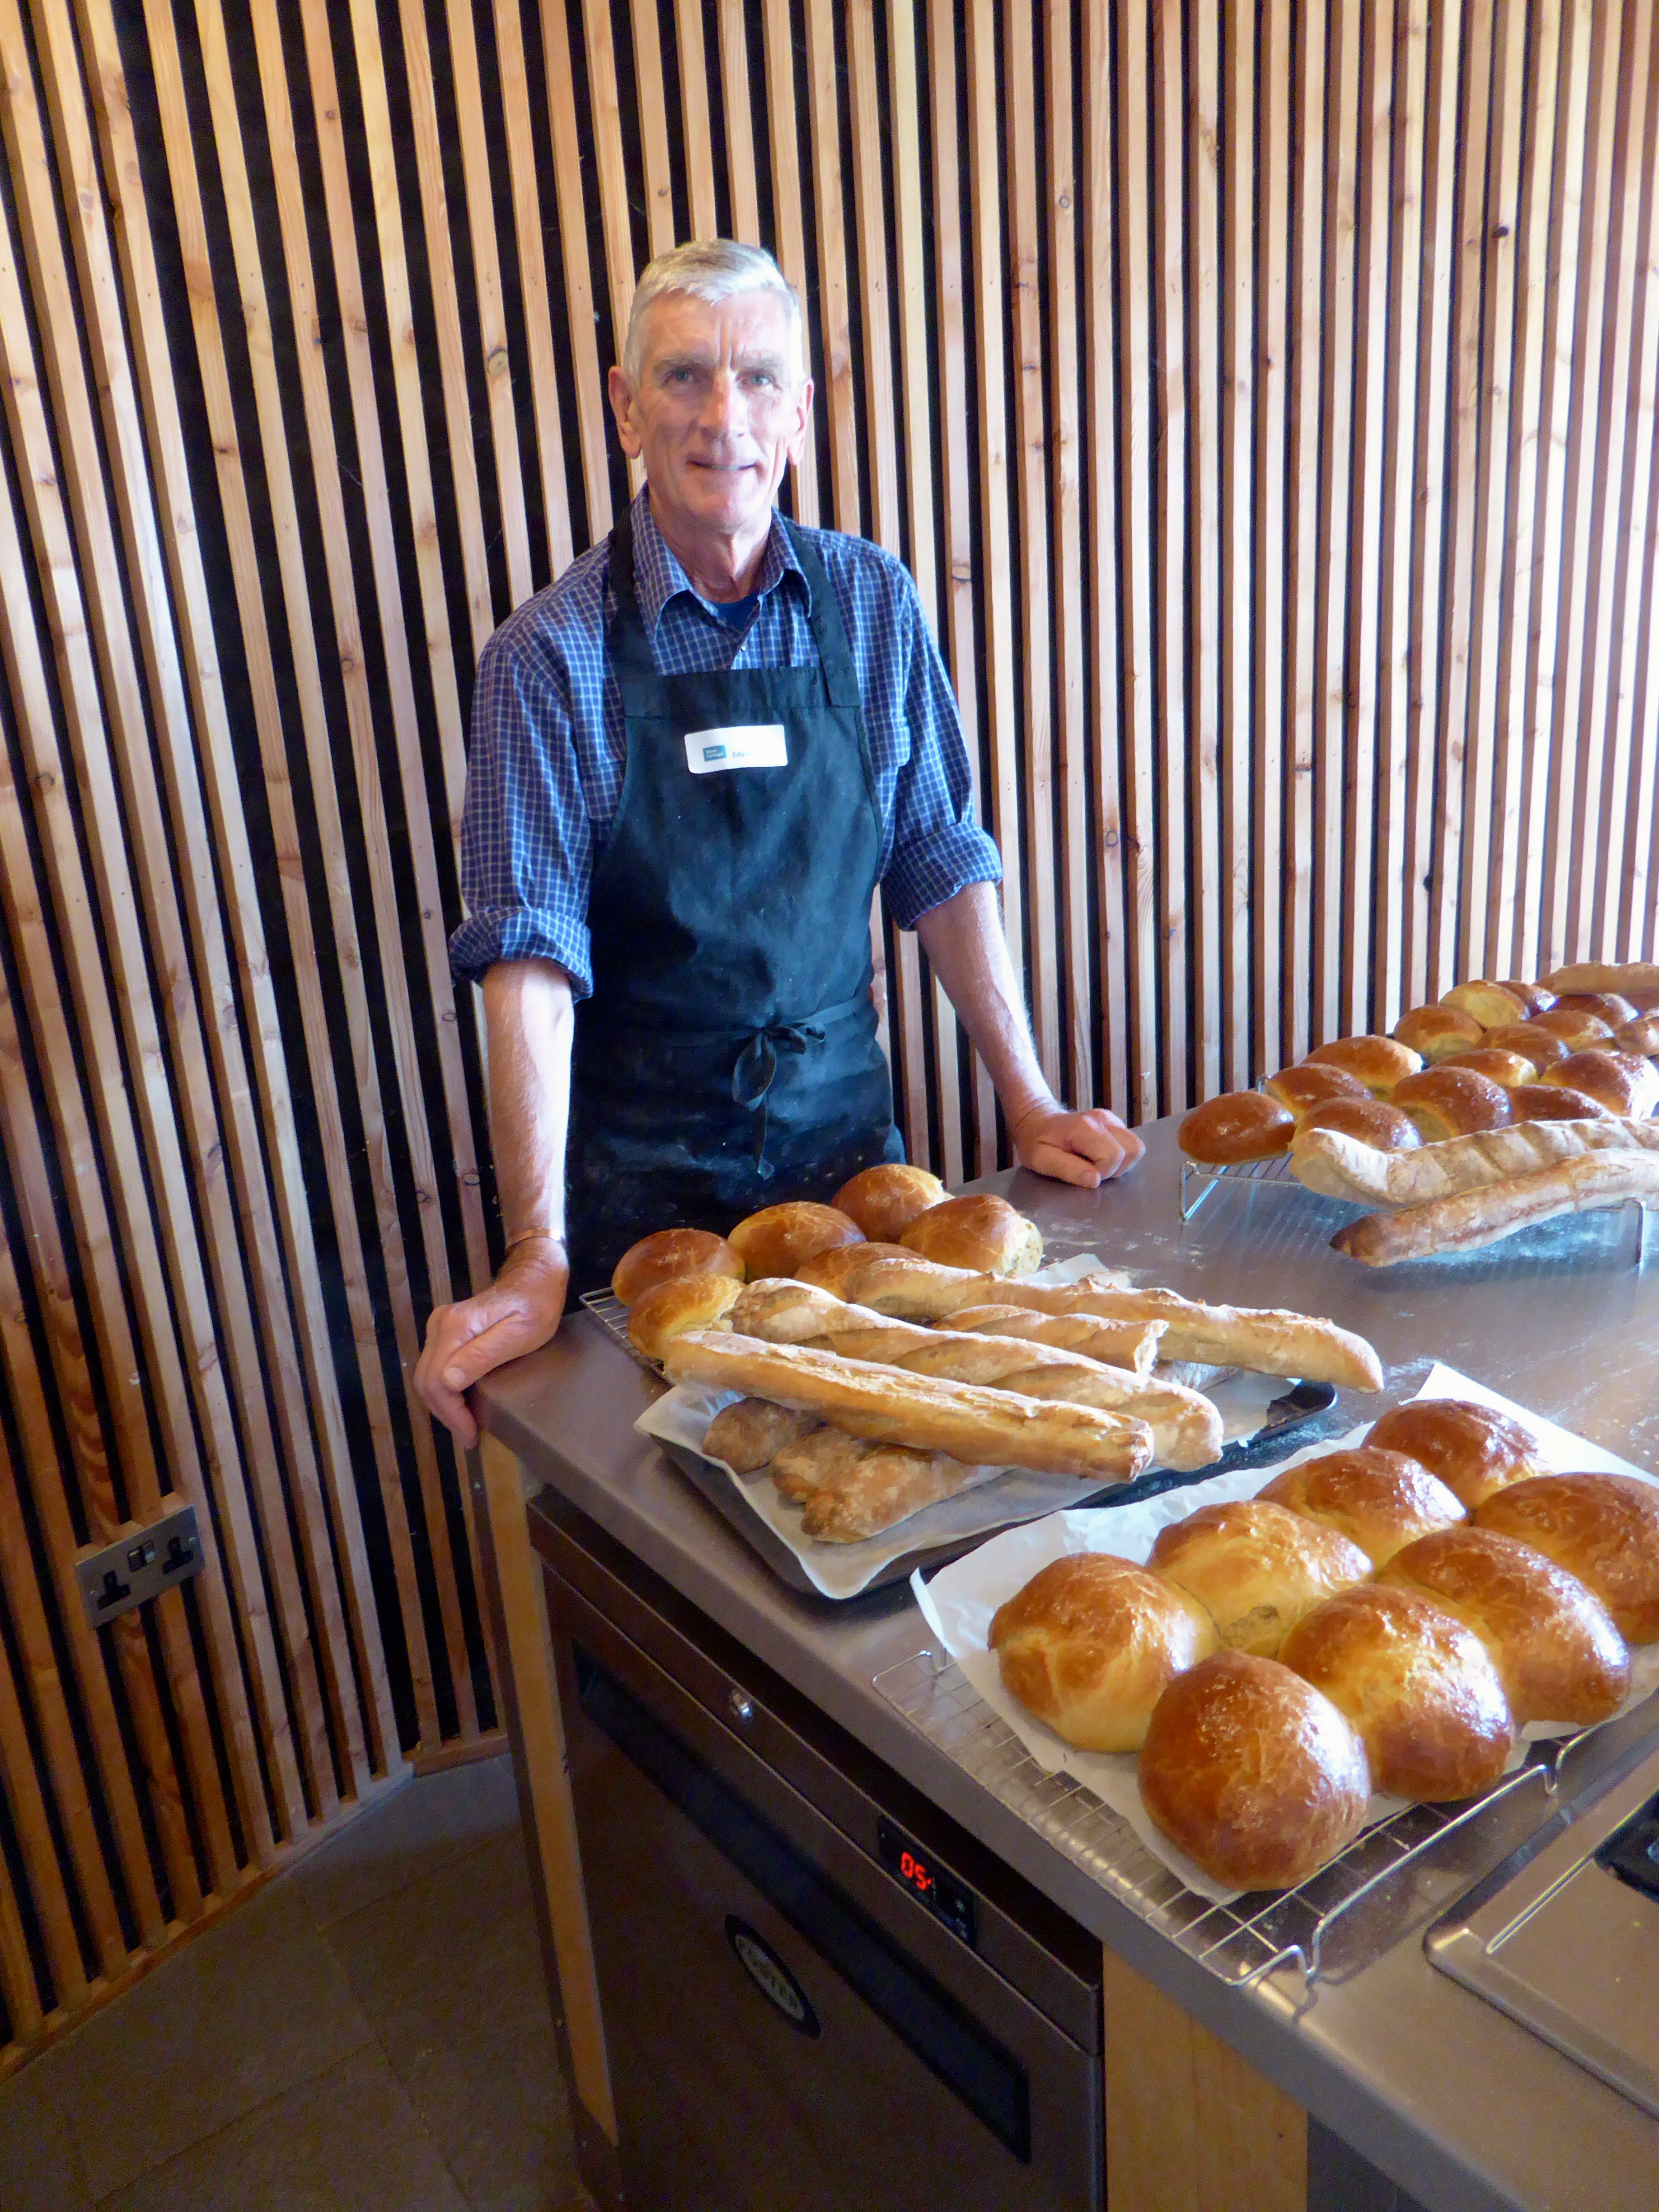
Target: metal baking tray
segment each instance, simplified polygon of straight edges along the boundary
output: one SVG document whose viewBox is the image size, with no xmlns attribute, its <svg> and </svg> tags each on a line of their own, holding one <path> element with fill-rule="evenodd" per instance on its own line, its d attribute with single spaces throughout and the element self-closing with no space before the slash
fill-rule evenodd
<svg viewBox="0 0 1659 2212">
<path fill-rule="evenodd" d="M 1228 1448 L 1218 1460 L 1194 1472 L 1152 1469 L 1127 1485 L 1108 1485 L 1097 1491 L 1080 1491 L 1073 1506 L 1118 1507 L 1236 1469 L 1272 1462 L 1335 1405 L 1337 1393 L 1328 1383 L 1291 1381 L 1270 1405 L 1263 1427 Z M 796 1556 L 751 1507 L 722 1467 L 684 1446 L 665 1441 L 659 1446 L 696 1489 L 788 1587 L 817 1598 L 825 1598 L 807 1577 Z M 1008 1521 L 915 1547 L 883 1566 L 860 1596 L 907 1581 L 918 1565 L 943 1566 L 1018 1520 L 1012 1516 Z M 580 1303 L 636 1364 L 659 1376 L 661 1368 L 631 1345 L 626 1332 L 626 1310 L 609 1291 L 582 1294 Z M 842 1605 L 854 1601 L 839 1598 L 823 1601 Z"/>
</svg>

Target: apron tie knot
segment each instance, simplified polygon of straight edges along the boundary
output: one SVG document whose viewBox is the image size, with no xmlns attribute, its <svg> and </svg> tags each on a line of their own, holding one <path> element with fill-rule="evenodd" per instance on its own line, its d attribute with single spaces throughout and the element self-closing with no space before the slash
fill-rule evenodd
<svg viewBox="0 0 1659 2212">
<path fill-rule="evenodd" d="M 754 1157 L 757 1173 L 765 1180 L 774 1172 L 763 1158 L 768 1121 L 766 1098 L 777 1073 L 779 1051 L 801 1055 L 811 1043 L 823 1043 L 825 1030 L 815 1023 L 773 1023 L 757 1031 L 744 1045 L 734 1065 L 731 1084 L 733 1102 L 755 1112 Z"/>
</svg>

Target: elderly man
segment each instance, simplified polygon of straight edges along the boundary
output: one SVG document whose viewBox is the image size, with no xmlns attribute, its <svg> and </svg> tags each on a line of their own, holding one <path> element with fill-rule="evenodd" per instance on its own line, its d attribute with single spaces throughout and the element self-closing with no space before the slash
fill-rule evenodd
<svg viewBox="0 0 1659 2212">
<path fill-rule="evenodd" d="M 829 1195 L 860 1167 L 901 1155 L 872 999 L 868 910 L 879 882 L 901 926 L 913 927 L 990 1073 L 1021 1161 L 1036 1171 L 1091 1188 L 1139 1157 L 1140 1144 L 1109 1112 L 1064 1110 L 1042 1078 L 1000 921 L 997 849 L 971 820 L 969 772 L 954 699 L 909 575 L 894 558 L 863 539 L 789 524 L 773 504 L 787 464 L 804 448 L 811 404 L 799 301 L 769 254 L 720 241 L 681 247 L 649 264 L 635 295 L 623 358 L 608 384 L 623 451 L 644 461 L 647 485 L 610 536 L 501 626 L 479 664 L 463 838 L 462 884 L 470 914 L 451 944 L 456 975 L 482 979 L 489 1042 L 491 1131 L 507 1237 L 507 1260 L 488 1291 L 434 1312 L 415 1381 L 429 1409 L 467 1443 L 477 1435 L 462 1393 L 487 1370 L 543 1343 L 556 1331 L 568 1288 L 596 1287 L 635 1238 L 675 1222 L 721 1228 L 774 1200 Z"/>
</svg>

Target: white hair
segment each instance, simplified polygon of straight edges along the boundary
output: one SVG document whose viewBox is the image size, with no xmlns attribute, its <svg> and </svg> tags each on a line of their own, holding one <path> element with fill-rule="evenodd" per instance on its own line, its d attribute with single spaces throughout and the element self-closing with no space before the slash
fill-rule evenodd
<svg viewBox="0 0 1659 2212">
<path fill-rule="evenodd" d="M 787 304 L 798 381 L 805 375 L 806 359 L 804 318 L 799 297 L 771 254 L 760 247 L 726 239 L 686 243 L 654 258 L 642 272 L 633 296 L 623 352 L 623 372 L 630 386 L 638 388 L 644 363 L 644 319 L 650 307 L 662 296 L 679 293 L 714 304 L 742 291 L 769 290 L 780 295 Z"/>
</svg>

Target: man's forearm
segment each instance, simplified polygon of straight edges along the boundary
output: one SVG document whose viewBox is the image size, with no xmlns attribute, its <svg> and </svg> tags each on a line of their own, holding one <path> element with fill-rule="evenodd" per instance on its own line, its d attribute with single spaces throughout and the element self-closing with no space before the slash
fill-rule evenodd
<svg viewBox="0 0 1659 2212">
<path fill-rule="evenodd" d="M 483 987 L 489 1045 L 490 1128 L 499 1197 L 507 1239 L 540 1231 L 564 1240 L 564 1178 L 574 1017 L 568 978 L 553 962 L 540 959 L 497 963 L 487 971 Z"/>
<path fill-rule="evenodd" d="M 1011 1128 L 1031 1107 L 1053 1104 L 1053 1095 L 1042 1074 L 1033 1046 L 1023 994 L 1009 955 L 996 886 L 977 882 L 920 916 L 915 931 L 933 968 L 986 1067 Z"/>
</svg>

